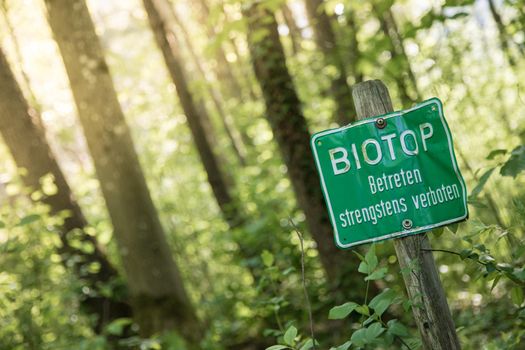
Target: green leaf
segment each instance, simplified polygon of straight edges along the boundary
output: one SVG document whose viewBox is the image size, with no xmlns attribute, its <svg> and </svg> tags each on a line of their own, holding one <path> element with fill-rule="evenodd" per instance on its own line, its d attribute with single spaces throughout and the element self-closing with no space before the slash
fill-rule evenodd
<svg viewBox="0 0 525 350">
<path fill-rule="evenodd" d="M 367 343 L 371 343 L 372 342 L 384 332 L 385 330 L 379 322 L 378 322 L 371 324 L 366 330 L 365 336 L 366 336 Z"/>
<path fill-rule="evenodd" d="M 432 231 L 436 237 L 440 237 L 443 233 L 444 231 L 444 227 L 442 226 L 437 228 L 436 228 L 432 230 Z"/>
<path fill-rule="evenodd" d="M 367 316 L 370 316 L 370 311 L 367 305 L 360 305 L 355 308 L 355 312 L 356 311 L 360 314 Z"/>
<path fill-rule="evenodd" d="M 132 324 L 132 319 L 128 318 L 119 318 L 114 320 L 106 326 L 106 332 L 111 335 L 119 336 L 122 335 L 125 328 L 126 327 Z"/>
<path fill-rule="evenodd" d="M 471 255 L 472 251 L 471 249 L 465 249 L 460 252 L 460 258 L 463 260 L 467 258 Z"/>
<path fill-rule="evenodd" d="M 362 328 L 360 329 L 359 329 L 352 334 L 351 339 L 350 339 L 353 344 L 359 347 L 361 347 L 367 344 L 366 332 L 366 328 Z"/>
<path fill-rule="evenodd" d="M 391 289 L 387 289 L 375 297 L 370 301 L 369 306 L 380 316 L 392 305 L 398 294 L 393 290 Z"/>
<path fill-rule="evenodd" d="M 289 349 L 289 347 L 288 346 L 280 345 L 274 345 L 272 346 L 271 346 L 265 349 L 266 350 L 276 350 Z"/>
<path fill-rule="evenodd" d="M 495 288 L 502 276 L 503 275 L 498 275 L 493 281 L 490 291 L 492 292 L 494 288 Z"/>
<path fill-rule="evenodd" d="M 491 160 L 495 158 L 499 155 L 503 155 L 507 154 L 507 150 L 505 149 L 495 149 L 497 150 L 492 150 L 486 158 L 487 160 Z"/>
<path fill-rule="evenodd" d="M 456 224 L 453 224 L 446 226 L 448 230 L 452 232 L 453 234 L 457 233 L 459 227 L 459 223 L 454 223 Z"/>
<path fill-rule="evenodd" d="M 328 318 L 331 319 L 342 319 L 346 317 L 354 311 L 359 305 L 353 302 L 347 302 L 347 303 L 334 307 L 329 311 L 329 315 Z"/>
<path fill-rule="evenodd" d="M 512 273 L 514 277 L 521 281 L 524 281 L 525 283 L 525 268 L 520 268 L 522 269 L 515 269 Z"/>
<path fill-rule="evenodd" d="M 264 250 L 261 255 L 261 256 L 263 263 L 266 267 L 270 267 L 272 266 L 274 262 L 274 258 L 273 254 L 268 251 L 269 250 Z"/>
<path fill-rule="evenodd" d="M 36 214 L 31 214 L 22 218 L 16 226 L 24 226 L 32 223 L 40 219 L 40 215 Z"/>
<path fill-rule="evenodd" d="M 402 305 L 405 312 L 408 312 L 412 305 L 412 301 L 410 300 L 407 300 L 403 301 Z"/>
<path fill-rule="evenodd" d="M 524 295 L 522 287 L 516 287 L 518 286 L 511 288 L 511 299 L 515 305 L 516 304 L 518 307 L 519 305 L 520 307 L 524 300 Z"/>
<path fill-rule="evenodd" d="M 348 341 L 343 344 L 335 348 L 333 347 L 329 349 L 331 350 L 348 350 L 352 344 L 352 342 L 350 341 Z"/>
<path fill-rule="evenodd" d="M 293 345 L 295 341 L 295 337 L 297 336 L 297 328 L 293 326 L 290 326 L 286 331 L 283 337 L 284 342 L 288 345 L 292 346 Z"/>
<path fill-rule="evenodd" d="M 377 267 L 378 263 L 378 259 L 375 253 L 375 244 L 373 244 L 369 249 L 365 256 L 363 261 L 359 264 L 358 270 L 360 273 L 367 274 L 367 275 L 372 273 Z"/>
<path fill-rule="evenodd" d="M 445 4 L 444 6 L 449 7 L 464 6 L 471 5 L 476 1 L 474 0 L 446 0 Z"/>
<path fill-rule="evenodd" d="M 397 320 L 392 320 L 387 323 L 388 327 L 388 332 L 396 336 L 403 337 L 407 337 L 410 335 L 408 330 L 402 323 Z"/>
<path fill-rule="evenodd" d="M 268 29 L 264 28 L 261 28 L 251 32 L 251 39 L 253 43 L 258 43 L 265 39 L 270 33 Z"/>
<path fill-rule="evenodd" d="M 495 168 L 490 168 L 479 178 L 478 183 L 476 186 L 471 192 L 469 196 L 469 200 L 471 198 L 476 198 L 483 189 L 493 172 L 494 172 Z"/>
<path fill-rule="evenodd" d="M 378 263 L 378 259 L 375 252 L 375 244 L 373 244 L 370 248 L 365 256 L 365 261 L 366 261 L 368 265 L 368 269 L 369 273 L 373 271 L 377 268 Z"/>
<path fill-rule="evenodd" d="M 383 278 L 386 276 L 388 269 L 385 267 L 381 268 L 376 270 L 366 277 L 365 276 L 365 281 L 382 279 Z"/>
<path fill-rule="evenodd" d="M 312 339 L 308 339 L 300 348 L 299 350 L 307 350 L 312 349 L 314 345 L 314 341 Z"/>
<path fill-rule="evenodd" d="M 511 156 L 507 161 L 502 167 L 499 173 L 504 176 L 511 176 L 515 178 L 521 171 L 525 170 L 525 144 L 517 147 L 511 152 Z"/>
<path fill-rule="evenodd" d="M 523 309 L 518 313 L 518 317 L 521 318 L 525 319 L 525 309 Z"/>
</svg>

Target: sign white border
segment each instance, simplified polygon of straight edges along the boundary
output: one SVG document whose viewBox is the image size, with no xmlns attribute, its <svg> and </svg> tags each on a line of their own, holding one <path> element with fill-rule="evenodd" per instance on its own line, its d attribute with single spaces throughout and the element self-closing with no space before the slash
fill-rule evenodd
<svg viewBox="0 0 525 350">
<path fill-rule="evenodd" d="M 468 217 L 467 196 L 465 184 L 458 167 L 453 148 L 452 138 L 449 127 L 444 118 L 442 103 L 438 98 L 434 97 L 423 102 L 407 110 L 402 110 L 361 120 L 343 127 L 322 131 L 311 136 L 311 146 L 320 178 L 323 191 L 325 197 L 325 201 L 329 210 L 330 218 L 334 232 L 335 241 L 337 246 L 341 248 L 349 248 L 357 245 L 384 240 L 386 239 L 415 234 L 430 230 L 437 227 L 461 221 Z M 388 234 L 381 236 L 346 244 L 342 244 L 340 241 L 334 214 L 322 171 L 321 168 L 316 146 L 315 144 L 318 138 L 324 136 L 335 133 L 364 124 L 373 123 L 379 118 L 386 119 L 401 116 L 407 113 L 435 103 L 437 105 L 440 118 L 447 136 L 448 144 L 453 166 L 458 180 L 462 187 L 463 196 L 464 202 L 465 214 L 459 217 L 433 224 Z"/>
</svg>

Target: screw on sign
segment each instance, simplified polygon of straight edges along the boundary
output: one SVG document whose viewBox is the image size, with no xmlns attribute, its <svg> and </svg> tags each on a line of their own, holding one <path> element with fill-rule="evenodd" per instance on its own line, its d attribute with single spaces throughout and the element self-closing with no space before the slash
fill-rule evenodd
<svg viewBox="0 0 525 350">
<path fill-rule="evenodd" d="M 394 245 L 401 269 L 412 269 L 411 273 L 403 275 L 410 300 L 421 300 L 421 306 L 412 308 L 425 349 L 453 350 L 460 349 L 459 341 L 431 251 L 430 243 L 425 232 L 433 228 L 464 220 L 468 217 L 465 184 L 458 167 L 453 150 L 452 137 L 444 116 L 442 103 L 436 98 L 428 100 L 406 111 L 394 112 L 387 88 L 382 82 L 375 80 L 354 85 L 353 96 L 359 121 L 341 128 L 323 131 L 312 136 L 311 144 L 334 232 L 335 244 L 341 248 L 349 248 L 360 244 L 395 238 Z"/>
</svg>

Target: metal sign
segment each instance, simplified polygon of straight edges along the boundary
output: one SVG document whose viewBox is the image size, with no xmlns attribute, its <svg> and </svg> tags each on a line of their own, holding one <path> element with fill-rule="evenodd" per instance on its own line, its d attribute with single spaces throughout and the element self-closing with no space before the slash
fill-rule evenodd
<svg viewBox="0 0 525 350">
<path fill-rule="evenodd" d="M 407 110 L 366 119 L 344 127 L 323 131 L 312 136 L 311 144 L 334 231 L 336 245 L 341 248 L 347 248 L 360 244 L 419 233 L 466 219 L 468 215 L 466 188 L 454 155 L 452 137 L 444 117 L 440 100 L 433 98 Z"/>
</svg>

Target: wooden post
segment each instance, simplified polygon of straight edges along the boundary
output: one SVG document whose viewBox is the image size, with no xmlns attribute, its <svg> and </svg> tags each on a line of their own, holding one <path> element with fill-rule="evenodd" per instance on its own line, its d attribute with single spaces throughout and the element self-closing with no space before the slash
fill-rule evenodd
<svg viewBox="0 0 525 350">
<path fill-rule="evenodd" d="M 431 350 L 454 350 L 461 349 L 454 324 L 441 283 L 432 253 L 430 243 L 426 233 L 394 239 L 394 245 L 399 263 L 402 271 L 409 298 L 416 304 L 412 306 L 414 317 L 422 339 L 424 349 Z M 356 108 L 358 120 L 387 113 L 394 111 L 387 87 L 379 79 L 356 84 L 353 89 L 353 97 Z"/>
</svg>

